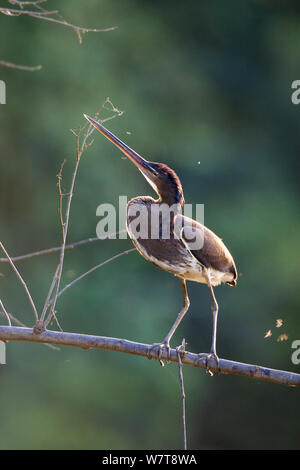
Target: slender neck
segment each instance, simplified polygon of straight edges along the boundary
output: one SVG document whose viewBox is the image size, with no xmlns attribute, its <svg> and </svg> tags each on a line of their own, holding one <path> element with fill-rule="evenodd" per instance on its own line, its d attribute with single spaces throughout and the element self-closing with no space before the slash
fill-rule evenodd
<svg viewBox="0 0 300 470">
<path fill-rule="evenodd" d="M 181 212 L 182 203 L 175 202 L 175 200 L 171 200 L 163 198 L 159 195 L 159 198 L 155 200 L 156 204 L 160 207 L 165 208 L 165 210 L 170 212 L 172 214 L 172 218 L 174 218 L 177 214 Z"/>
<path fill-rule="evenodd" d="M 182 205 L 183 205 L 184 201 L 183 192 L 180 183 L 178 184 L 174 182 L 171 184 L 166 185 L 162 184 L 156 189 L 156 191 L 159 196 L 159 202 L 162 203 L 169 205 L 167 206 L 172 206 L 172 208 L 176 206 L 178 207 L 177 212 L 179 212 Z"/>
<path fill-rule="evenodd" d="M 141 170 L 140 170 L 143 175 L 148 182 L 152 187 L 159 197 L 156 201 L 157 203 L 164 204 L 170 207 L 174 208 L 176 213 L 180 212 L 181 207 L 184 203 L 184 199 L 182 187 L 179 179 L 174 171 L 162 164 L 153 164 L 160 167 L 157 169 L 161 172 L 159 177 L 155 181 L 146 174 Z"/>
</svg>

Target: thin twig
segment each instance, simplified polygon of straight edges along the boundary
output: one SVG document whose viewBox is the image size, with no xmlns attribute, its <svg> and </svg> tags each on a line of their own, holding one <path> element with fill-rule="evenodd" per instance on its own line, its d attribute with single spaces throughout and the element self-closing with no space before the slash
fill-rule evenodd
<svg viewBox="0 0 300 470">
<path fill-rule="evenodd" d="M 63 332 L 63 330 L 60 324 L 56 315 L 56 311 L 54 311 L 51 320 L 54 319 L 60 331 Z"/>
<path fill-rule="evenodd" d="M 48 0 L 23 1 L 17 0 L 7 0 L 13 5 L 17 5 L 19 9 L 0 7 L 0 13 L 4 14 L 8 16 L 18 16 L 23 15 L 56 23 L 73 29 L 77 34 L 80 43 L 82 43 L 82 33 L 97 32 L 106 32 L 115 30 L 119 26 L 115 26 L 106 28 L 87 28 L 74 25 L 68 22 L 60 15 L 58 10 L 54 10 L 50 11 L 43 8 L 40 4 L 44 3 Z M 1 59 L 0 64 L 2 66 L 17 69 L 25 71 L 34 71 L 39 70 L 43 67 L 40 65 L 32 67 L 20 65 L 5 61 Z M 29 5 L 36 9 L 34 10 L 23 10 L 24 5 Z M 57 18 L 53 18 L 53 14 L 57 16 Z"/>
<path fill-rule="evenodd" d="M 28 326 L 19 320 L 14 316 L 10 313 L 7 312 L 8 315 L 10 319 L 16 323 L 18 325 L 23 327 L 27 327 Z M 1 313 L 4 315 L 6 314 L 4 312 L 0 312 Z"/>
<path fill-rule="evenodd" d="M 74 187 L 80 160 L 81 155 L 78 150 L 79 144 L 79 133 L 77 139 L 77 151 L 76 160 L 71 182 L 70 189 L 68 197 L 66 210 L 65 215 L 63 238 L 61 248 L 59 267 L 57 275 L 57 278 L 55 286 L 55 290 L 53 298 L 51 302 L 51 309 L 48 318 L 47 325 L 49 323 L 53 315 L 54 315 L 55 307 L 59 290 L 62 273 L 63 268 L 66 240 L 68 230 L 71 204 L 73 196 Z"/>
<path fill-rule="evenodd" d="M 83 139 L 82 147 L 80 150 L 80 134 L 81 130 L 80 127 L 76 136 L 76 160 L 71 182 L 70 188 L 68 196 L 67 205 L 65 215 L 65 220 L 63 224 L 64 229 L 63 232 L 63 236 L 61 248 L 60 259 L 58 271 L 56 275 L 55 292 L 51 302 L 51 309 L 46 321 L 47 326 L 50 322 L 52 317 L 55 313 L 55 307 L 59 291 L 64 261 L 65 248 L 66 244 L 66 239 L 68 230 L 70 213 L 71 205 L 75 183 L 76 178 L 81 157 L 84 150 L 85 145 L 87 137 L 86 133 Z"/>
<path fill-rule="evenodd" d="M 12 267 L 23 286 L 24 288 L 33 310 L 36 322 L 38 322 L 38 317 L 37 310 L 28 288 L 24 280 L 16 267 L 13 262 L 2 243 L 1 241 L 0 244 L 0 248 L 2 249 L 6 256 L 11 266 Z"/>
<path fill-rule="evenodd" d="M 2 301 L 1 300 L 0 298 L 0 307 L 2 308 L 3 312 L 7 319 L 9 325 L 11 328 L 12 324 L 11 326 L 11 321 L 9 315 L 4 306 Z"/>
<path fill-rule="evenodd" d="M 74 248 L 81 245 L 87 244 L 98 241 L 102 241 L 108 239 L 114 239 L 118 235 L 127 231 L 125 229 L 120 231 L 109 234 L 104 237 L 93 237 L 66 245 L 65 250 Z M 56 246 L 58 247 L 54 247 L 47 249 L 45 249 L 19 256 L 11 257 L 11 260 L 15 262 L 20 261 L 34 257 L 52 253 L 57 252 L 61 250 L 61 246 Z M 9 262 L 7 258 L 0 258 L 0 262 Z"/>
<path fill-rule="evenodd" d="M 118 28 L 118 26 L 116 26 L 105 28 L 100 29 L 92 28 L 86 28 L 77 26 L 72 24 L 65 21 L 60 20 L 45 16 L 41 16 L 37 11 L 36 14 L 32 14 L 29 16 L 52 22 L 57 23 L 71 28 L 77 31 L 84 32 L 82 33 L 95 32 L 107 32 L 112 31 Z"/>
<path fill-rule="evenodd" d="M 58 265 L 56 270 L 51 284 L 45 301 L 42 312 L 41 316 L 37 325 L 36 324 L 35 332 L 43 330 L 44 326 L 44 321 L 46 313 L 48 309 L 51 304 L 50 299 L 57 280 L 58 271 L 59 269 L 59 265 Z"/>
<path fill-rule="evenodd" d="M 0 326 L 0 340 L 9 341 L 23 341 L 79 347 L 85 349 L 90 349 L 94 348 L 99 349 L 116 351 L 139 356 L 157 358 L 152 345 L 134 342 L 124 339 L 73 333 L 52 331 L 47 330 L 41 334 L 35 334 L 31 328 L 27 328 Z M 218 365 L 210 367 L 215 373 L 241 375 L 251 378 L 284 385 L 300 387 L 300 374 L 288 371 L 272 369 L 256 365 L 237 362 L 224 359 L 219 359 Z M 181 360 L 183 364 L 206 370 L 207 364 L 206 358 L 200 359 L 198 354 L 185 351 L 182 355 Z M 163 350 L 162 355 L 163 360 L 178 363 L 178 355 L 176 349 L 171 349 L 169 355 L 167 351 Z M 209 380 L 218 380 L 216 375 Z"/>
<path fill-rule="evenodd" d="M 82 33 L 97 32 L 106 32 L 115 30 L 118 27 L 116 26 L 105 28 L 87 28 L 74 25 L 66 21 L 59 12 L 58 10 L 49 11 L 44 8 L 39 4 L 43 3 L 47 0 L 26 1 L 12 0 L 8 0 L 11 4 L 16 5 L 21 9 L 18 10 L 10 8 L 0 7 L 0 13 L 10 16 L 16 16 L 25 15 L 33 18 L 42 19 L 51 22 L 59 24 L 73 29 L 76 33 L 80 44 L 82 43 Z M 25 5 L 29 5 L 36 9 L 34 10 L 24 10 L 23 7 Z M 57 16 L 56 18 L 53 18 L 53 14 Z"/>
<path fill-rule="evenodd" d="M 18 10 L 4 7 L 0 7 L 0 13 L 10 16 L 15 16 L 24 15 L 56 23 L 61 24 L 65 26 L 84 33 L 93 32 L 105 32 L 112 31 L 118 28 L 118 26 L 111 27 L 99 29 L 95 28 L 87 28 L 74 25 L 64 20 L 59 20 L 51 17 L 51 15 L 58 14 L 58 10 L 48 11 L 47 10 L 39 11 Z"/>
<path fill-rule="evenodd" d="M 43 18 L 48 15 L 53 15 L 58 13 L 58 10 L 48 11 L 46 10 L 38 12 L 38 11 L 18 10 L 9 8 L 1 7 L 0 8 L 0 13 L 2 13 L 9 16 L 13 16 L 26 15 L 30 16 Z"/>
<path fill-rule="evenodd" d="M 62 295 L 67 289 L 71 287 L 80 280 L 82 279 L 96 270 L 102 267 L 112 261 L 122 256 L 130 253 L 136 251 L 136 248 L 132 248 L 127 250 L 126 250 L 117 254 L 106 260 L 95 266 L 72 281 L 68 284 L 58 293 L 58 297 Z"/>
<path fill-rule="evenodd" d="M 27 66 L 16 64 L 2 60 L 0 60 L 0 66 L 4 66 L 10 68 L 19 69 L 19 70 L 32 72 L 35 71 L 43 69 L 41 65 L 33 66 Z"/>
<path fill-rule="evenodd" d="M 64 160 L 61 165 L 59 171 L 57 175 L 57 179 L 58 181 L 57 183 L 59 195 L 59 215 L 61 228 L 62 236 L 62 244 L 64 241 L 64 224 L 62 212 L 62 207 L 63 195 L 61 187 L 62 171 L 64 166 L 66 162 L 66 160 Z"/>
<path fill-rule="evenodd" d="M 186 421 L 185 404 L 185 400 L 186 396 L 185 395 L 184 384 L 182 366 L 181 355 L 184 354 L 185 350 L 185 339 L 183 339 L 181 345 L 176 348 L 178 361 L 178 365 L 179 379 L 181 392 L 182 404 L 182 418 L 183 430 L 184 446 L 184 450 L 187 450 L 187 440 Z"/>
<path fill-rule="evenodd" d="M 30 5 L 37 6 L 38 4 L 47 2 L 49 0 L 41 0 L 29 1 L 11 0 L 7 0 L 13 5 L 17 5 L 21 7 L 19 8 L 23 8 L 23 5 Z"/>
</svg>

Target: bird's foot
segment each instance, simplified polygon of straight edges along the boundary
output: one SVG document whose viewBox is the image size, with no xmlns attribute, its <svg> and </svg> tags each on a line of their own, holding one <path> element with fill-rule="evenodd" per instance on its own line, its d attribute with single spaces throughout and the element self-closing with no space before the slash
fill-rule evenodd
<svg viewBox="0 0 300 470">
<path fill-rule="evenodd" d="M 170 358 L 170 345 L 168 341 L 164 341 L 161 343 L 156 343 L 152 344 L 148 350 L 147 356 L 148 354 L 148 359 L 152 360 L 152 353 L 157 347 L 157 358 L 161 366 L 164 366 L 164 363 L 162 359 L 161 359 L 163 352 L 164 348 L 166 350 L 167 356 L 167 362 L 169 362 Z"/>
<path fill-rule="evenodd" d="M 210 374 L 211 376 L 213 375 L 212 368 L 215 369 L 219 369 L 219 358 L 216 353 L 217 352 L 212 351 L 209 353 L 200 353 L 198 354 L 194 364 L 195 364 L 196 367 L 202 359 L 205 358 L 205 365 L 206 373 Z"/>
</svg>

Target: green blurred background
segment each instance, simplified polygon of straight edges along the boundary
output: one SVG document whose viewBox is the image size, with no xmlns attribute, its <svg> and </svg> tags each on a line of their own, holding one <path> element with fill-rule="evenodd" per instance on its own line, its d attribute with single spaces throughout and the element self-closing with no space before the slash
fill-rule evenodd
<svg viewBox="0 0 300 470">
<path fill-rule="evenodd" d="M 171 165 L 181 178 L 187 203 L 205 203 L 205 224 L 222 237 L 235 258 L 239 274 L 238 287 L 219 286 L 215 291 L 220 306 L 218 349 L 220 357 L 299 372 L 299 366 L 291 364 L 292 341 L 299 338 L 299 230 L 299 200 L 300 108 L 291 103 L 291 82 L 300 78 L 300 2 L 219 0 L 214 2 L 117 0 L 49 1 L 46 8 L 57 9 L 72 24 L 96 28 L 119 26 L 113 32 L 85 34 L 81 45 L 72 29 L 31 18 L 0 16 L 0 59 L 24 65 L 43 65 L 42 70 L 33 73 L 0 67 L 0 79 L 7 83 L 7 105 L 0 105 L 1 152 L 0 167 L 1 239 L 12 256 L 60 244 L 56 177 L 61 161 L 67 158 L 62 188 L 68 189 L 74 160 L 75 140 L 69 129 L 84 125 L 83 113 L 93 114 L 107 96 L 125 114 L 107 123 L 107 127 L 145 157 Z M 10 342 L 7 347 L 7 364 L 0 369 L 0 449 L 182 449 L 181 405 L 177 366 L 171 363 L 162 369 L 156 361 L 110 352 L 64 348 L 55 351 L 42 345 Z M 196 449 L 299 449 L 299 393 L 296 389 L 235 376 L 210 376 L 199 369 L 184 367 L 187 402 L 188 447 Z M 57 303 L 59 322 L 65 331 L 104 335 L 150 343 L 162 340 L 177 315 L 182 302 L 179 282 L 171 275 L 157 269 L 133 252 L 103 267 L 69 290 Z M 100 135 L 94 135 L 96 141 L 83 156 L 75 188 L 68 241 L 72 242 L 96 235 L 96 207 L 103 202 L 117 203 L 119 195 L 154 194 L 135 167 Z M 212 321 L 208 288 L 188 282 L 191 306 L 172 343 L 175 347 L 185 337 L 190 351 L 199 352 L 209 350 Z M 130 240 L 101 241 L 66 253 L 63 285 L 104 259 L 131 247 Z M 17 264 L 28 285 L 40 309 L 59 258 L 56 253 Z M 1 297 L 7 309 L 28 325 L 33 324 L 33 315 L 21 285 L 7 264 L 0 264 Z M 284 319 L 282 328 L 275 328 L 277 318 Z M 276 341 L 280 334 L 288 335 L 287 341 Z M 269 329 L 273 336 L 264 338 Z"/>
</svg>

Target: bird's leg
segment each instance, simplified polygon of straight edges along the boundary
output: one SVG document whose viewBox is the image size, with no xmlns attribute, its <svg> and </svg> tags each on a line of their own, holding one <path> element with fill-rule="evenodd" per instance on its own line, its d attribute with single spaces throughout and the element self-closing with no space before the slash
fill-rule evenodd
<svg viewBox="0 0 300 470">
<path fill-rule="evenodd" d="M 218 304 L 215 296 L 213 288 L 211 283 L 209 274 L 207 270 L 205 268 L 204 272 L 206 276 L 208 286 L 211 294 L 212 300 L 213 327 L 212 336 L 212 342 L 210 352 L 207 354 L 200 353 L 198 356 L 198 361 L 203 357 L 207 358 L 206 359 L 206 368 L 208 372 L 209 370 L 209 362 L 212 357 L 216 362 L 218 367 L 219 361 L 219 359 L 216 352 L 216 346 L 217 326 L 218 308 Z"/>
<path fill-rule="evenodd" d="M 184 279 L 180 278 L 183 296 L 183 306 L 176 319 L 173 325 L 165 338 L 162 343 L 155 343 L 149 348 L 148 355 L 149 359 L 151 359 L 151 353 L 152 349 L 158 347 L 158 359 L 161 365 L 163 365 L 161 358 L 164 347 L 167 351 L 167 355 L 169 359 L 170 353 L 170 341 L 178 326 L 182 320 L 188 309 L 190 305 L 190 301 L 188 295 L 186 286 L 186 282 Z"/>
</svg>

